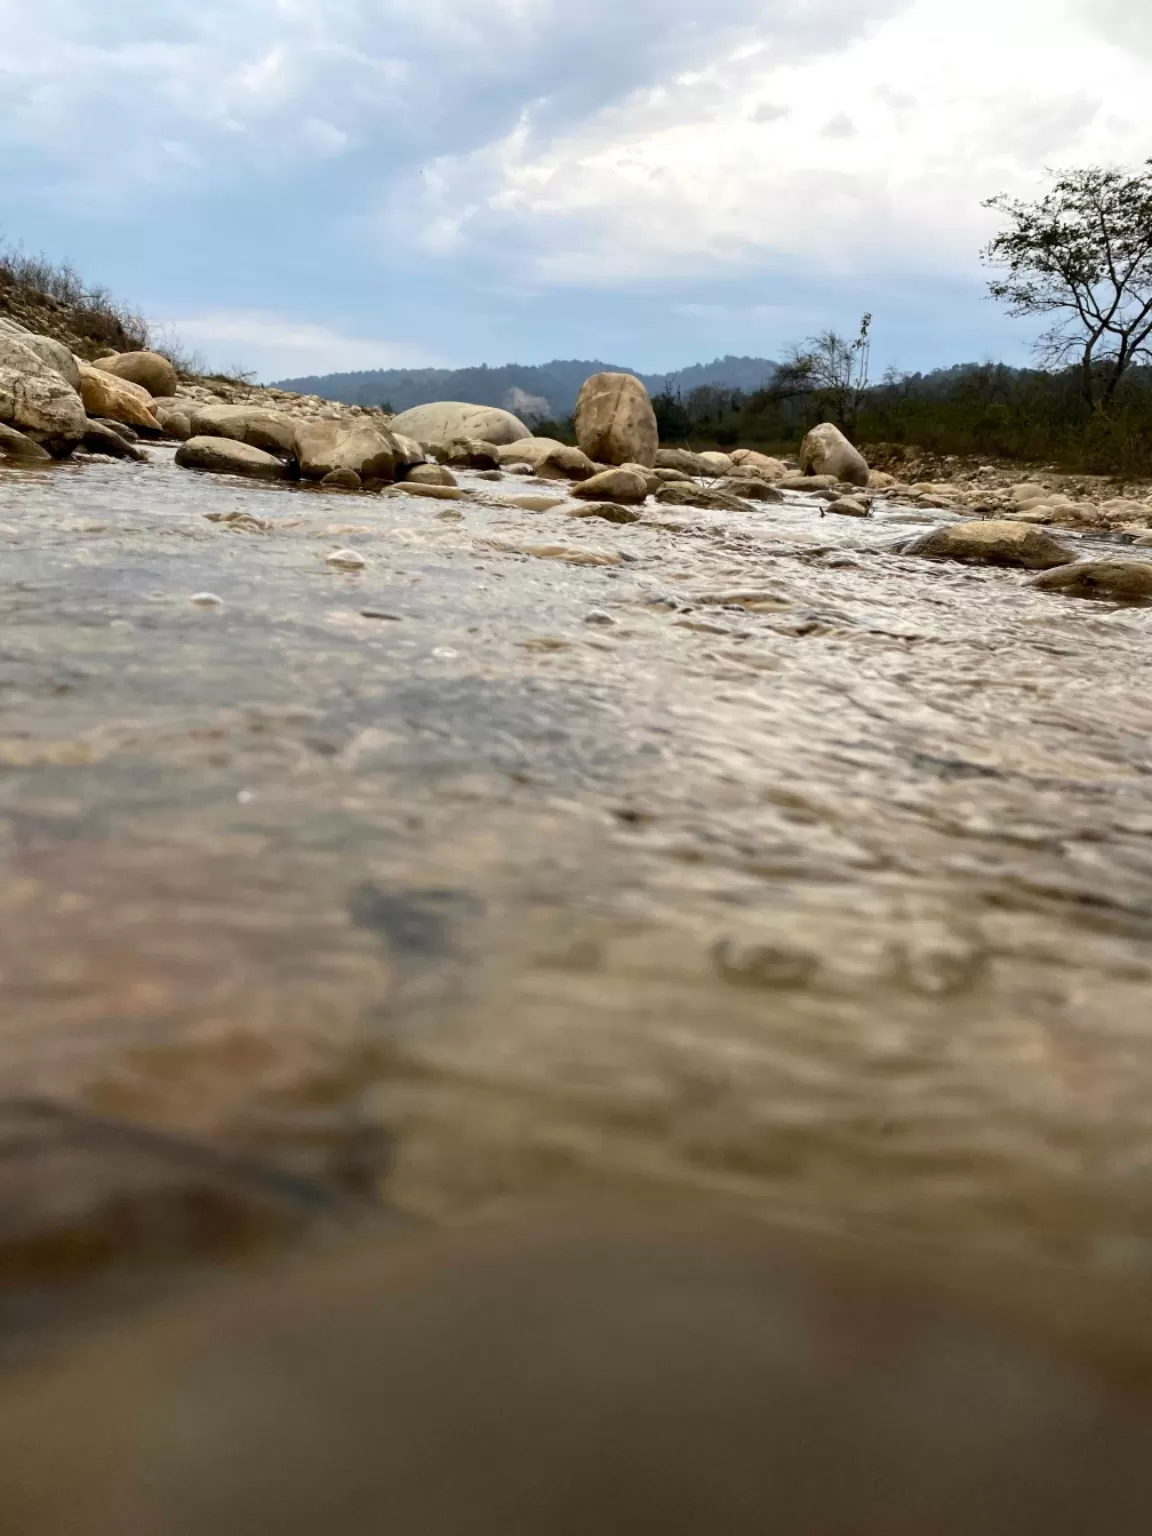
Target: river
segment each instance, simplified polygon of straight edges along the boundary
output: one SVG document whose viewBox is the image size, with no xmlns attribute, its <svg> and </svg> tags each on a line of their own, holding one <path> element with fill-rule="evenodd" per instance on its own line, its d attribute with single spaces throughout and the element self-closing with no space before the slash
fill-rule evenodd
<svg viewBox="0 0 1152 1536">
<path fill-rule="evenodd" d="M 147 465 L 96 462 L 0 472 L 3 631 L 0 652 L 0 1073 L 0 1253 L 83 1271 L 157 1242 L 195 1245 L 246 1206 L 319 1193 L 420 1221 L 453 1222 L 588 1188 L 683 1190 L 789 1224 L 1130 1275 L 1152 1272 L 1152 647 L 1152 613 L 1030 591 L 1025 573 L 919 561 L 891 548 L 939 513 L 889 506 L 868 520 L 826 515 L 801 495 L 734 515 L 655 506 L 633 526 L 498 505 L 542 483 L 459 476 L 478 496 L 462 503 L 320 492 L 189 474 L 156 447 Z M 362 568 L 328 562 L 337 549 L 358 551 Z"/>
</svg>

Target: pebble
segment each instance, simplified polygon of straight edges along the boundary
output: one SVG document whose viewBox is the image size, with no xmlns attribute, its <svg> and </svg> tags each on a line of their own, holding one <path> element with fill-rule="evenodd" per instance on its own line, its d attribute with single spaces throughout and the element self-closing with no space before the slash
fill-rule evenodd
<svg viewBox="0 0 1152 1536">
<path fill-rule="evenodd" d="M 346 569 L 359 569 L 365 567 L 367 562 L 363 555 L 354 549 L 343 548 L 331 552 L 326 558 L 326 562 L 330 565 Z"/>
<path fill-rule="evenodd" d="M 195 605 L 206 608 L 222 608 L 224 604 L 222 598 L 212 592 L 201 592 L 192 595 L 190 601 Z"/>
</svg>

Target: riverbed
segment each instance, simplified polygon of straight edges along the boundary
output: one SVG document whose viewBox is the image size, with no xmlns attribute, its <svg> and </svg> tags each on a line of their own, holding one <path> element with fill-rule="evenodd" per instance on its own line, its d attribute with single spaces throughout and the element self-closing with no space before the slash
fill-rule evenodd
<svg viewBox="0 0 1152 1536">
<path fill-rule="evenodd" d="M 3 632 L 0 647 L 0 987 L 0 1249 L 37 1276 L 88 1274 L 160 1249 L 166 1261 L 285 1218 L 307 1229 L 312 1209 L 454 1223 L 585 1190 L 678 1191 L 794 1226 L 1137 1276 L 1152 1271 L 1152 612 L 1031 591 L 1026 573 L 924 561 L 896 552 L 901 540 L 950 514 L 889 505 L 867 519 L 828 515 L 804 495 L 734 514 L 656 505 L 630 526 L 500 504 L 554 485 L 460 473 L 465 502 L 266 486 L 179 471 L 166 448 L 149 448 L 149 464 L 90 462 L 0 473 Z M 1109 547 L 1059 530 L 1071 548 Z"/>
</svg>

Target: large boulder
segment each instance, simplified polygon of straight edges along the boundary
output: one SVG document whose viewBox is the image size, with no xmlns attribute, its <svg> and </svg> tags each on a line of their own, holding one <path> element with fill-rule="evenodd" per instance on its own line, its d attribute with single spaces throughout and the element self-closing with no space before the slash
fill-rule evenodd
<svg viewBox="0 0 1152 1536">
<path fill-rule="evenodd" d="M 13 335 L 0 335 L 0 422 L 30 437 L 54 455 L 65 455 L 83 438 L 86 427 L 85 409 L 80 397 L 60 373 L 22 340 Z"/>
<path fill-rule="evenodd" d="M 89 453 L 98 454 L 139 462 L 147 462 L 147 456 L 133 443 L 116 430 L 116 424 L 90 419 L 83 441 L 83 446 Z"/>
<path fill-rule="evenodd" d="M 454 487 L 457 483 L 450 469 L 440 464 L 424 463 L 409 467 L 403 477 L 403 483 L 407 485 L 415 484 Z"/>
<path fill-rule="evenodd" d="M 722 492 L 740 497 L 763 502 L 782 503 L 785 498 L 775 485 L 764 479 L 751 475 L 729 476 L 722 480 L 717 488 Z"/>
<path fill-rule="evenodd" d="M 43 362 L 60 374 L 73 389 L 79 393 L 80 387 L 79 365 L 71 350 L 64 344 L 52 337 L 28 333 L 19 338 L 23 343 L 40 357 Z"/>
<path fill-rule="evenodd" d="M 806 475 L 830 475 L 839 480 L 867 488 L 869 477 L 869 468 L 863 457 L 836 426 L 830 423 L 822 423 L 811 430 L 803 441 L 800 457 L 802 472 Z"/>
<path fill-rule="evenodd" d="M 140 386 L 117 376 L 80 363 L 81 391 L 84 408 L 92 416 L 105 417 L 153 432 L 161 430 L 159 421 L 152 406 L 152 396 Z"/>
<path fill-rule="evenodd" d="M 617 467 L 598 473 L 575 487 L 572 493 L 575 497 L 592 501 L 607 501 L 629 504 L 641 503 L 647 498 L 648 488 L 646 479 L 639 471 L 629 468 Z"/>
<path fill-rule="evenodd" d="M 439 450 L 438 456 L 442 463 L 458 468 L 481 470 L 494 470 L 500 466 L 496 447 L 482 440 L 473 438 L 462 438 L 454 440 Z"/>
<path fill-rule="evenodd" d="M 261 407 L 242 405 L 215 404 L 197 408 L 190 417 L 191 433 L 196 436 L 218 436 L 241 442 L 279 456 L 294 454 L 297 424 L 285 415 Z M 163 423 L 169 414 L 162 405 L 155 408 Z"/>
<path fill-rule="evenodd" d="M 1084 561 L 1052 568 L 1032 580 L 1031 586 L 1067 596 L 1130 603 L 1145 603 L 1152 600 L 1152 561 L 1115 559 Z"/>
<path fill-rule="evenodd" d="M 1037 527 L 1005 520 L 965 521 L 948 525 L 916 538 L 903 548 L 903 553 L 923 557 L 1037 570 L 1045 570 L 1069 564 L 1074 558 L 1073 552 Z"/>
<path fill-rule="evenodd" d="M 698 457 L 705 464 L 712 475 L 722 477 L 730 474 L 733 467 L 733 461 L 728 454 L 717 451 L 705 451 L 700 453 Z"/>
<path fill-rule="evenodd" d="M 178 386 L 177 372 L 171 362 L 165 357 L 153 351 L 144 350 L 106 356 L 97 360 L 92 366 L 143 387 L 152 397 L 174 396 Z"/>
<path fill-rule="evenodd" d="M 530 436 L 529 429 L 512 413 L 498 408 L 455 402 L 439 402 L 414 407 L 392 418 L 388 430 L 430 445 L 445 446 L 458 439 L 477 439 L 495 445 L 508 444 Z"/>
<path fill-rule="evenodd" d="M 398 449 L 390 431 L 365 418 L 349 421 L 326 419 L 298 423 L 295 428 L 294 447 L 302 478 L 309 480 L 319 480 L 339 469 L 353 469 L 363 481 L 391 481 L 395 474 Z"/>
<path fill-rule="evenodd" d="M 655 415 L 647 392 L 640 380 L 629 374 L 604 372 L 591 376 L 581 388 L 576 405 L 575 426 L 579 447 L 595 462 L 618 465 L 632 462 L 654 468 L 658 446 L 658 431 Z"/>
<path fill-rule="evenodd" d="M 278 480 L 286 478 L 287 468 L 282 460 L 250 445 L 227 438 L 211 436 L 199 436 L 182 443 L 175 455 L 175 464 L 189 469 L 212 473 L 231 474 L 253 479 Z"/>
<path fill-rule="evenodd" d="M 423 446 L 416 440 L 402 433 L 393 431 L 390 425 L 387 429 L 395 446 L 396 457 L 395 468 L 397 476 L 405 469 L 426 463 L 427 456 Z M 385 425 L 382 421 L 376 425 Z"/>
</svg>

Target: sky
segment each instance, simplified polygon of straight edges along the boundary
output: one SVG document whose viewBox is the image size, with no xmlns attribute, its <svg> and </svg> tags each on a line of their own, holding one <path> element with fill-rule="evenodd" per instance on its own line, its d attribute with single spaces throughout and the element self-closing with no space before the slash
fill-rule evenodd
<svg viewBox="0 0 1152 1536">
<path fill-rule="evenodd" d="M 542 362 L 555 357 L 597 358 L 657 373 L 729 353 L 770 356 L 828 326 L 849 331 L 872 312 L 875 368 L 921 369 L 986 358 L 1025 362 L 1034 333 L 987 300 L 979 253 L 999 223 L 980 203 L 996 193 L 1040 194 L 1047 169 L 1093 163 L 1134 164 L 1152 156 L 1152 5 L 1144 0 L 617 0 L 65 0 L 0 0 L 0 235 L 73 263 L 217 367 L 246 367 L 263 379 L 347 369 Z"/>
</svg>

